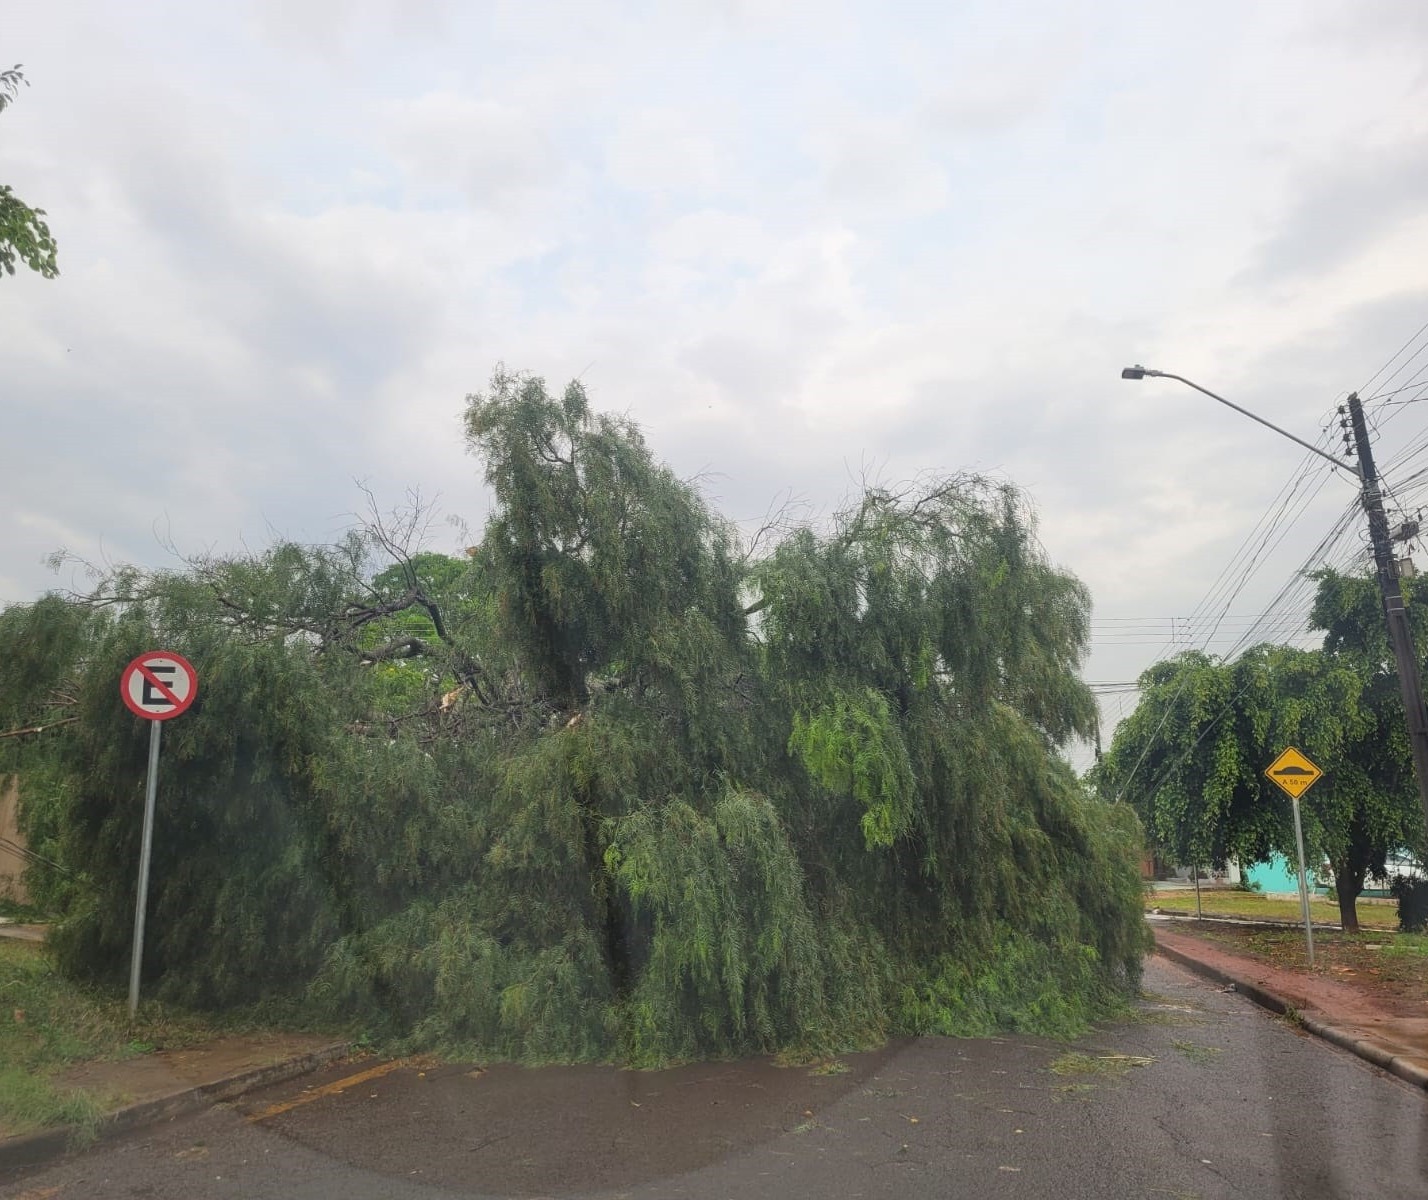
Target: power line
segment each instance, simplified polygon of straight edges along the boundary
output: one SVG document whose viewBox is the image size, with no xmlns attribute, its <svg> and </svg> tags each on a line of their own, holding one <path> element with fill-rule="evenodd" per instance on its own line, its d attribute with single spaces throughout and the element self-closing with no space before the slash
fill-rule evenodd
<svg viewBox="0 0 1428 1200">
<path fill-rule="evenodd" d="M 1321 469 L 1317 477 L 1312 473 L 1317 456 L 1306 453 L 1270 505 L 1192 614 L 1192 618 L 1213 610 L 1227 592 L 1238 593 L 1253 574 L 1280 522 L 1288 518 L 1284 534 L 1296 523 L 1327 482 L 1329 473 Z M 1316 443 L 1322 450 L 1332 441 L 1332 417 L 1335 406 L 1331 405 L 1324 418 Z M 1309 481 L 1316 478 L 1318 482 L 1295 503 L 1296 493 Z M 1292 504 L 1295 508 L 1292 517 L 1287 516 Z"/>
<path fill-rule="evenodd" d="M 1305 572 L 1315 559 L 1328 554 L 1351 528 L 1353 512 L 1357 505 L 1356 501 L 1345 512 L 1295 572 L 1291 576 L 1289 581 L 1267 608 L 1267 612 L 1273 610 L 1283 595 L 1299 584 L 1306 583 Z M 1187 759 L 1210 732 L 1247 691 L 1252 681 L 1246 681 L 1239 691 L 1227 701 L 1205 726 L 1190 747 L 1163 772 L 1147 793 L 1147 800 L 1153 797 L 1158 790 Z M 1169 716 L 1173 711 L 1188 682 L 1188 673 L 1166 707 L 1165 713 L 1142 754 L 1121 788 L 1118 797 L 1123 797 L 1136 772 L 1154 746 Z M 1295 634 L 1309 633 L 1309 621 L 1307 616 Z M 1225 658 L 1232 658 L 1246 638 L 1242 638 Z"/>
<path fill-rule="evenodd" d="M 1271 547 L 1269 541 L 1283 520 L 1301 486 L 1312 476 L 1315 454 L 1306 452 L 1298 468 L 1290 477 L 1212 586 L 1210 591 L 1192 613 L 1193 618 L 1229 592 L 1209 633 L 1200 646 L 1202 654 L 1214 639 L 1231 606 L 1255 573 L 1267 550 L 1276 548 L 1326 483 L 1330 471 L 1320 469 L 1317 483 L 1299 502 L 1294 515 Z M 1121 786 L 1119 796 L 1124 796 L 1139 769 L 1155 745 L 1189 680 L 1188 673 L 1181 683 L 1141 755 Z M 1331 427 L 1325 428 L 1321 422 L 1320 442 L 1331 441 Z M 1236 578 L 1229 575 L 1247 555 L 1248 559 Z M 1332 418 L 1335 406 L 1331 406 L 1325 420 Z M 1255 544 L 1255 534 L 1262 526 L 1264 530 Z"/>
<path fill-rule="evenodd" d="M 72 874 L 68 869 L 55 862 L 4 836 L 0 836 L 0 849 L 5 849 L 29 861 L 43 864 L 67 875 Z"/>
<path fill-rule="evenodd" d="M 1346 507 L 1329 531 L 1310 552 L 1269 604 L 1266 611 L 1272 611 L 1287 603 L 1290 595 L 1311 591 L 1315 586 L 1307 573 L 1317 565 L 1325 565 L 1328 557 L 1339 545 L 1347 534 L 1352 531 L 1358 507 L 1357 498 Z M 1256 623 L 1246 630 L 1226 654 L 1225 658 L 1231 658 L 1243 648 L 1252 643 L 1256 633 L 1262 628 Z"/>
<path fill-rule="evenodd" d="M 1412 335 L 1357 391 L 1361 395 L 1365 394 L 1373 384 L 1411 344 L 1428 331 L 1428 320 Z"/>
<path fill-rule="evenodd" d="M 1330 472 L 1322 469 L 1315 475 L 1312 467 L 1317 455 L 1306 452 L 1297 468 L 1275 496 L 1185 623 L 1187 634 L 1209 614 L 1219 610 L 1208 634 L 1199 642 L 1202 652 L 1214 644 L 1235 600 L 1271 554 L 1276 551 L 1326 485 Z M 1361 549 L 1343 559 L 1341 545 L 1353 522 L 1357 503 L 1350 504 L 1256 620 L 1239 630 L 1240 636 L 1222 657 L 1229 660 L 1244 646 L 1270 632 L 1289 642 L 1308 633 L 1309 611 L 1303 609 L 1313 582 L 1306 577 L 1311 567 L 1359 561 Z M 1402 374 L 1428 347 L 1428 340 L 1403 357 L 1428 330 L 1426 321 L 1359 389 L 1361 395 L 1381 380 L 1384 388 Z M 1145 748 L 1119 791 L 1122 797 L 1161 734 L 1189 679 L 1182 680 Z M 1328 411 L 1315 446 L 1322 450 L 1333 441 L 1333 414 L 1342 397 Z M 1102 627 L 1101 644 L 1122 645 L 1132 644 L 1126 637 L 1106 639 L 1107 627 Z M 1160 653 L 1177 645 L 1176 626 L 1172 625 L 1172 637 Z M 1417 378 L 1392 393 L 1382 392 L 1384 397 L 1412 388 Z M 1238 620 L 1226 632 L 1227 637 L 1237 629 Z M 1428 441 L 1410 453 L 1414 454 L 1428 446 Z M 1297 620 L 1283 615 L 1287 607 Z M 1384 425 L 1396 412 L 1383 419 Z"/>
</svg>

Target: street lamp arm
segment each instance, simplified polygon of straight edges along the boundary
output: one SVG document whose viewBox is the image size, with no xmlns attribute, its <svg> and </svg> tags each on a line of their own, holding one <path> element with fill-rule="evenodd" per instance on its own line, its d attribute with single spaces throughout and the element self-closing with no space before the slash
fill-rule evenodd
<svg viewBox="0 0 1428 1200">
<path fill-rule="evenodd" d="M 1332 455 L 1247 409 L 1180 375 L 1136 366 L 1122 371 L 1122 378 L 1133 379 L 1152 377 L 1174 379 L 1214 399 L 1228 407 L 1280 434 L 1327 461 L 1336 468 L 1346 471 L 1361 481 L 1362 475 L 1357 467 L 1339 460 Z"/>
</svg>

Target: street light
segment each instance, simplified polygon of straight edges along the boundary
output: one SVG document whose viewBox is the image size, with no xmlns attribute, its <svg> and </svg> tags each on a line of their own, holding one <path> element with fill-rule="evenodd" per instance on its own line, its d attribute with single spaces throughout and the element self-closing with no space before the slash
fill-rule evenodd
<svg viewBox="0 0 1428 1200">
<path fill-rule="evenodd" d="M 1399 581 L 1399 569 L 1382 500 L 1383 493 L 1368 436 L 1362 403 L 1357 393 L 1350 395 L 1340 413 L 1346 413 L 1358 459 L 1358 467 L 1347 464 L 1291 433 L 1194 382 L 1176 374 L 1149 369 L 1138 364 L 1122 369 L 1121 379 L 1138 380 L 1148 377 L 1175 379 L 1284 436 L 1342 470 L 1349 471 L 1360 483 L 1360 501 L 1367 516 L 1390 645 L 1396 662 L 1414 770 L 1426 827 L 1428 823 L 1428 710 L 1424 703 L 1419 665 Z"/>
<path fill-rule="evenodd" d="M 1146 368 L 1138 364 L 1122 369 L 1121 378 L 1128 380 L 1140 380 L 1147 377 L 1174 379 L 1210 397 L 1291 440 L 1329 462 L 1338 469 L 1345 470 L 1361 481 L 1363 477 L 1358 468 L 1339 459 L 1269 421 L 1188 379 L 1172 373 Z"/>
</svg>

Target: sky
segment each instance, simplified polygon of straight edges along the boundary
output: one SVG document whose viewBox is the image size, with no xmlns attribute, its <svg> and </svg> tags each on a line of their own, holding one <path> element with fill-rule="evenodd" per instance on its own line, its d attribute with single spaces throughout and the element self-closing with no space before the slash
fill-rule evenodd
<svg viewBox="0 0 1428 1200">
<path fill-rule="evenodd" d="M 45 565 L 56 549 L 92 562 L 176 566 L 176 556 L 336 538 L 371 494 L 386 508 L 416 489 L 438 512 L 433 549 L 464 546 L 487 512 L 479 464 L 464 452 L 460 413 L 498 365 L 585 385 L 595 406 L 631 415 L 660 455 L 732 518 L 753 523 L 783 497 L 828 514 L 866 476 L 894 482 L 928 471 L 977 471 L 1016 482 L 1036 504 L 1046 553 L 1089 585 L 1096 605 L 1086 678 L 1099 686 L 1108 730 L 1135 702 L 1126 685 L 1161 654 L 1198 645 L 1225 654 L 1247 639 L 1303 637 L 1302 566 L 1364 562 L 1351 478 L 1177 382 L 1119 378 L 1136 361 L 1187 377 L 1337 451 L 1336 403 L 1360 389 L 1399 509 L 1416 511 L 1427 446 L 1428 288 L 1428 7 L 1419 1 L 1003 0 L 955 5 L 734 0 L 623 4 L 420 0 L 236 0 L 228 4 L 6 0 L 0 64 L 22 63 L 31 85 L 0 117 L 0 181 L 45 211 L 60 246 L 60 278 L 0 277 L 0 602 L 22 602 L 83 578 Z"/>
</svg>

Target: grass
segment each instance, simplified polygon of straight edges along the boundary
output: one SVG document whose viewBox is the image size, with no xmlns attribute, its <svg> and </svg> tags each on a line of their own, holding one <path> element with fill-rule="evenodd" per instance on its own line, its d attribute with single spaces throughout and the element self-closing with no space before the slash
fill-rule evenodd
<svg viewBox="0 0 1428 1200">
<path fill-rule="evenodd" d="M 1298 898 L 1271 896 L 1234 889 L 1202 889 L 1201 904 L 1204 916 L 1229 917 L 1294 922 L 1303 921 Z M 1360 899 L 1356 905 L 1361 927 L 1380 929 L 1397 929 L 1398 923 L 1396 900 Z M 1194 914 L 1196 910 L 1195 894 L 1191 890 L 1184 892 L 1146 891 L 1144 903 L 1147 911 L 1157 908 L 1165 912 Z M 1340 917 L 1338 905 L 1322 897 L 1313 897 L 1310 903 L 1311 921 L 1338 924 Z"/>
<path fill-rule="evenodd" d="M 81 1089 L 59 1089 L 43 1078 L 19 1068 L 6 1066 L 0 1069 L 0 1130 L 15 1134 L 57 1125 L 68 1125 L 77 1128 L 81 1144 L 93 1140 L 105 1107 L 103 1100 Z"/>
<path fill-rule="evenodd" d="M 66 1068 L 80 1062 L 122 1060 L 154 1051 L 194 1045 L 221 1035 L 272 1028 L 271 1014 L 242 1013 L 219 1018 L 180 1011 L 150 1001 L 141 1005 L 137 1020 L 130 1022 L 125 997 L 75 983 L 58 974 L 43 944 L 0 939 L 0 1136 L 56 1125 L 73 1125 L 92 1134 L 104 1109 L 118 1098 L 58 1087 L 52 1079 Z"/>
</svg>

